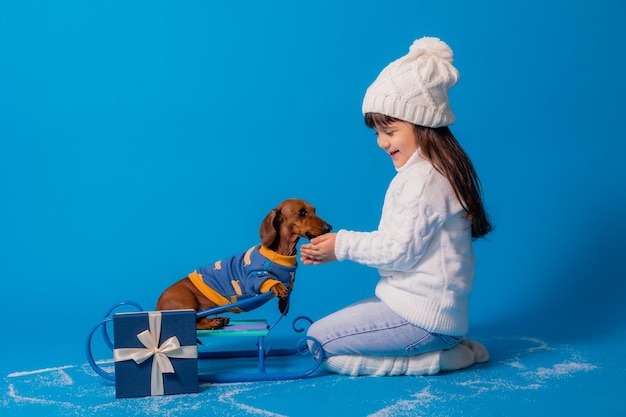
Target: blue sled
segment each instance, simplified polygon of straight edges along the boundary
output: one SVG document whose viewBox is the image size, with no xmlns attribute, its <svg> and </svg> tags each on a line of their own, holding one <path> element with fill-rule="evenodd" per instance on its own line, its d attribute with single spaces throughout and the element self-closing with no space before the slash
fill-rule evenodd
<svg viewBox="0 0 626 417">
<path fill-rule="evenodd" d="M 269 326 L 266 320 L 231 320 L 228 326 L 214 330 L 197 330 L 198 339 L 207 338 L 213 340 L 217 338 L 248 337 L 257 337 L 257 348 L 253 350 L 215 351 L 198 351 L 198 360 L 249 358 L 258 358 L 257 372 L 208 374 L 198 374 L 199 382 L 220 383 L 262 381 L 291 380 L 305 378 L 314 374 L 320 366 L 322 361 L 322 354 L 318 357 L 310 368 L 299 372 L 267 372 L 265 360 L 270 356 L 286 356 L 309 353 L 307 343 L 316 344 L 319 352 L 322 345 L 314 338 L 306 336 L 298 340 L 294 349 L 274 349 L 265 346 L 265 338 L 284 316 L 282 314 L 273 325 Z M 86 348 L 87 360 L 94 371 L 104 378 L 111 381 L 115 381 L 115 374 L 106 371 L 99 366 L 93 358 L 92 345 L 93 335 L 101 328 L 104 343 L 113 352 L 114 344 L 107 328 L 107 323 L 112 322 L 115 310 L 124 306 L 128 306 L 139 311 L 144 311 L 139 304 L 132 301 L 124 301 L 117 304 L 107 311 L 103 320 L 91 330 L 87 339 Z M 222 314 L 234 308 L 249 311 L 258 308 L 275 296 L 271 291 L 263 294 L 223 306 L 201 311 L 195 315 L 199 318 Z M 293 330 L 298 333 L 304 332 L 304 328 L 295 327 L 302 319 L 310 324 L 312 320 L 305 316 L 298 316 L 292 323 Z"/>
</svg>

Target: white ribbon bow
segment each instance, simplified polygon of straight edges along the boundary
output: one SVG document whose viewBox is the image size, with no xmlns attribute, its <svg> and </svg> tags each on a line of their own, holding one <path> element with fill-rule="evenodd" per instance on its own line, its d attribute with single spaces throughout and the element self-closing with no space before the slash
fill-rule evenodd
<svg viewBox="0 0 626 417">
<path fill-rule="evenodd" d="M 158 346 L 161 330 L 161 312 L 149 312 L 149 329 L 138 334 L 137 337 L 146 348 L 122 348 L 114 349 L 114 362 L 133 360 L 139 365 L 151 357 L 153 358 L 151 372 L 151 395 L 164 395 L 163 376 L 164 373 L 176 373 L 169 358 L 193 358 L 197 357 L 197 345 L 185 346 L 181 346 L 177 337 L 173 336 L 168 339 L 160 346 Z"/>
</svg>

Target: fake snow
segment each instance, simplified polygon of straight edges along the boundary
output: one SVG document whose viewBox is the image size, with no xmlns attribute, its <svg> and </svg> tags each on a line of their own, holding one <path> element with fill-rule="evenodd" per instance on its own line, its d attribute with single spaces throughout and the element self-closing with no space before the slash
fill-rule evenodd
<svg viewBox="0 0 626 417">
<path fill-rule="evenodd" d="M 374 417 L 392 417 L 430 415 L 460 415 L 468 401 L 490 404 L 497 398 L 505 408 L 509 399 L 539 392 L 546 392 L 555 381 L 564 381 L 577 375 L 596 371 L 599 367 L 585 360 L 583 353 L 568 345 L 549 345 L 541 340 L 529 338 L 494 338 L 481 340 L 490 351 L 491 361 L 468 369 L 429 377 L 363 377 L 355 378 L 325 374 L 302 380 L 289 381 L 218 384 L 201 384 L 199 394 L 123 399 L 115 399 L 115 388 L 113 383 L 98 376 L 87 364 L 71 365 L 9 373 L 0 382 L 0 405 L 3 417 L 23 415 L 27 411 L 33 414 L 80 417 L 96 416 L 143 415 L 170 417 L 188 417 L 217 415 L 274 417 L 309 415 L 360 415 Z M 98 361 L 103 368 L 113 371 L 112 360 Z"/>
</svg>

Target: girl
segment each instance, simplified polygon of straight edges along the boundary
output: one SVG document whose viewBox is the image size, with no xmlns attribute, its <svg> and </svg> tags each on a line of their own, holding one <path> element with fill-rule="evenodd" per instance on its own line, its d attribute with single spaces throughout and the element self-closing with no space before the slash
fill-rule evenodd
<svg viewBox="0 0 626 417">
<path fill-rule="evenodd" d="M 334 372 L 351 375 L 422 375 L 464 368 L 488 360 L 488 353 L 481 343 L 463 338 L 468 330 L 468 304 L 475 268 L 472 240 L 490 233 L 491 227 L 482 203 L 479 181 L 471 162 L 447 126 L 456 120 L 449 104 L 448 89 L 458 81 L 458 72 L 452 64 L 453 54 L 448 45 L 436 38 L 422 38 L 414 42 L 407 55 L 389 64 L 367 90 L 363 102 L 365 123 L 376 131 L 378 146 L 389 156 L 397 171 L 387 190 L 378 229 L 371 232 L 340 231 L 320 236 L 301 246 L 301 259 L 304 264 L 317 264 L 346 259 L 377 268 L 381 277 L 376 287 L 375 296 L 352 305 L 314 323 L 307 333 L 321 342 L 323 353 L 310 344 L 313 355 L 323 354 L 325 367 Z"/>
</svg>

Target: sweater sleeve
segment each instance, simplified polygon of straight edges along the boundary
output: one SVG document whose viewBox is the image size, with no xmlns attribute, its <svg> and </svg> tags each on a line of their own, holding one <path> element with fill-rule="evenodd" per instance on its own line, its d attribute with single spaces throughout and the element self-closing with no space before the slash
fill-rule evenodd
<svg viewBox="0 0 626 417">
<path fill-rule="evenodd" d="M 338 260 L 349 260 L 379 269 L 400 271 L 412 269 L 421 260 L 433 236 L 439 229 L 449 214 L 450 206 L 450 193 L 456 201 L 453 191 L 445 178 L 431 168 L 424 173 L 423 169 L 416 172 L 408 173 L 396 184 L 391 184 L 386 196 L 380 223 L 377 230 L 370 232 L 361 232 L 342 230 L 338 232 L 335 245 L 335 254 Z"/>
</svg>

